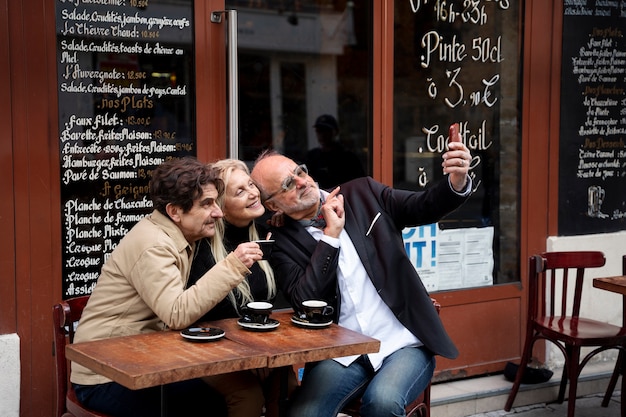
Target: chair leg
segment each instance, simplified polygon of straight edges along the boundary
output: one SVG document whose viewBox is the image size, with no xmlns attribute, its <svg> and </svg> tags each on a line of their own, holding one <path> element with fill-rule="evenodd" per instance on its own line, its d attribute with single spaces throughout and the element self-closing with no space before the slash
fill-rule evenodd
<svg viewBox="0 0 626 417">
<path fill-rule="evenodd" d="M 519 389 L 525 370 L 529 362 L 532 353 L 532 349 L 534 342 L 534 338 L 531 334 L 527 334 L 526 340 L 523 353 L 521 358 L 519 367 L 512 387 L 506 402 L 504 409 L 506 411 L 510 411 L 512 407 L 514 401 Z"/>
<path fill-rule="evenodd" d="M 430 413 L 431 393 L 431 388 L 432 386 L 430 382 L 424 392 L 424 397 L 423 402 L 420 407 L 419 409 L 420 415 L 422 417 L 430 417 Z"/>
<path fill-rule="evenodd" d="M 626 365 L 623 360 L 621 365 L 622 365 L 621 369 L 622 373 L 622 393 L 620 397 L 620 403 L 621 415 L 622 417 L 626 417 L 626 376 L 624 376 L 624 369 Z"/>
<path fill-rule="evenodd" d="M 620 350 L 616 363 L 615 368 L 608 385 L 605 395 L 601 404 L 602 407 L 608 407 L 611 398 L 619 377 L 622 372 L 622 367 L 624 351 Z"/>
<path fill-rule="evenodd" d="M 565 398 L 565 391 L 567 386 L 568 378 L 568 372 L 567 368 L 568 364 L 566 363 L 563 368 L 561 382 L 560 381 L 559 391 L 557 399 L 557 403 L 562 404 Z"/>
<path fill-rule="evenodd" d="M 570 370 L 573 363 L 573 350 L 572 346 L 567 345 L 564 347 L 565 351 L 565 363 L 563 367 L 562 376 L 557 399 L 557 403 L 561 404 L 564 400 L 568 381 L 570 380 L 571 376 Z"/>
<path fill-rule="evenodd" d="M 580 347 L 573 347 L 570 349 L 569 360 L 569 364 L 565 364 L 568 369 L 569 379 L 570 388 L 569 386 L 568 409 L 568 417 L 575 417 L 575 408 L 577 393 L 577 385 L 578 379 L 580 372 L 579 366 L 580 362 Z"/>
</svg>

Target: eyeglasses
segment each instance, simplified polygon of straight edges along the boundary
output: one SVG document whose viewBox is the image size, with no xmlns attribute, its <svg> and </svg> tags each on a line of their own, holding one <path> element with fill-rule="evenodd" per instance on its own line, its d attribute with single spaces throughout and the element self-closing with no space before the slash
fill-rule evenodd
<svg viewBox="0 0 626 417">
<path fill-rule="evenodd" d="M 308 174 L 308 169 L 305 164 L 302 164 L 297 166 L 294 170 L 292 175 L 284 179 L 281 185 L 281 189 L 269 195 L 264 201 L 268 201 L 274 197 L 278 194 L 290 191 L 294 189 L 296 185 L 295 177 L 306 178 Z"/>
</svg>

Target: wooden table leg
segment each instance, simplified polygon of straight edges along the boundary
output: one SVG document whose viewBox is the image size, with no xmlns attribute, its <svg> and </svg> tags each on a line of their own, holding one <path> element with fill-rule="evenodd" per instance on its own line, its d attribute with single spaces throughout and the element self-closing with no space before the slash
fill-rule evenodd
<svg viewBox="0 0 626 417">
<path fill-rule="evenodd" d="M 624 356 L 626 353 L 624 350 L 620 350 L 618 356 L 615 368 L 608 385 L 605 395 L 601 404 L 602 407 L 608 407 L 610 401 L 618 379 L 621 374 L 624 378 L 624 374 L 623 370 L 626 364 L 624 362 L 625 359 Z M 626 325 L 626 296 L 623 296 L 623 326 Z"/>
<path fill-rule="evenodd" d="M 163 384 L 160 386 L 161 398 L 161 417 L 167 417 L 168 413 L 167 406 L 166 387 Z"/>
<path fill-rule="evenodd" d="M 289 391 L 289 374 L 291 371 L 290 367 L 284 366 L 279 369 L 280 386 L 279 411 L 279 416 L 284 417 L 287 415 L 287 411 Z"/>
</svg>

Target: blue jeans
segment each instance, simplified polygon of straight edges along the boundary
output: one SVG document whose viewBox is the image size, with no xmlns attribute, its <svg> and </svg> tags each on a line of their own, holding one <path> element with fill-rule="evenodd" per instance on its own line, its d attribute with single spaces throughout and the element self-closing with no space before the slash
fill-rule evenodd
<svg viewBox="0 0 626 417">
<path fill-rule="evenodd" d="M 407 347 L 396 351 L 385 359 L 380 369 L 375 372 L 365 355 L 346 367 L 333 360 L 326 360 L 313 365 L 310 369 L 306 369 L 301 386 L 290 400 L 289 417 L 335 417 L 349 401 L 360 396 L 362 397 L 361 416 L 366 417 L 405 416 L 405 407 L 422 393 L 431 380 L 435 366 L 435 358 L 426 348 Z"/>
<path fill-rule="evenodd" d="M 88 408 L 117 417 L 158 417 L 165 413 L 168 417 L 187 416 L 213 416 L 226 417 L 225 403 L 221 396 L 201 380 L 196 379 L 150 388 L 132 390 L 114 382 L 95 385 L 84 385 L 74 384 L 76 395 L 79 401 Z M 165 396 L 165 409 L 163 414 L 161 408 L 162 392 Z"/>
</svg>

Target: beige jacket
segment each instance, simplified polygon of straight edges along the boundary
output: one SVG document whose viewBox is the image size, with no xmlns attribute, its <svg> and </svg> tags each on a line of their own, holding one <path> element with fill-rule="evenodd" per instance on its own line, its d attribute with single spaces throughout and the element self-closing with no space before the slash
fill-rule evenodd
<svg viewBox="0 0 626 417">
<path fill-rule="evenodd" d="M 239 284 L 251 271 L 232 254 L 212 268 L 189 289 L 185 289 L 195 246 L 188 243 L 179 228 L 167 217 L 155 210 L 136 224 L 120 242 L 104 265 L 78 326 L 74 342 L 80 342 L 168 329 L 181 329 L 190 325 L 226 297 L 230 290 Z M 105 383 L 111 381 L 80 365 L 72 363 L 71 382 L 87 385 Z"/>
</svg>

